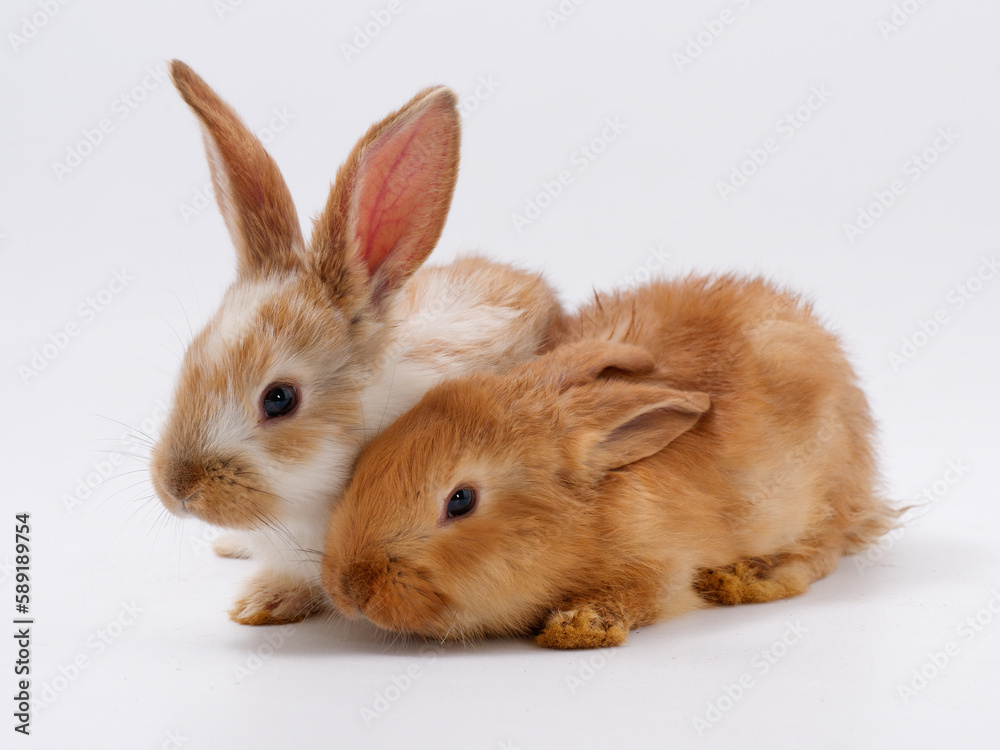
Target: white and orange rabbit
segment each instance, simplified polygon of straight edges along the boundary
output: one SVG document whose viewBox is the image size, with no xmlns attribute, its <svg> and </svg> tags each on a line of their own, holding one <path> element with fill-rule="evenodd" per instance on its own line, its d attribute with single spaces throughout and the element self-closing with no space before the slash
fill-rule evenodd
<svg viewBox="0 0 1000 750">
<path fill-rule="evenodd" d="M 897 513 L 880 497 L 868 405 L 836 338 L 818 323 L 808 305 L 760 280 L 721 277 L 653 283 L 631 292 L 600 296 L 568 324 L 565 344 L 507 373 L 469 374 L 440 384 L 363 450 L 348 490 L 329 518 L 322 582 L 333 602 L 347 617 L 365 617 L 386 630 L 443 639 L 534 634 L 541 645 L 563 649 L 620 645 L 633 628 L 712 603 L 761 602 L 799 594 L 835 568 L 839 556 L 859 550 L 893 526 Z"/>
<path fill-rule="evenodd" d="M 250 555 L 263 563 L 229 614 L 245 625 L 291 622 L 307 616 L 324 602 L 319 585 L 319 556 L 329 509 L 340 493 L 360 448 L 439 380 L 478 369 L 503 370 L 548 348 L 563 318 L 555 294 L 539 276 L 477 258 L 465 258 L 445 267 L 420 269 L 442 232 L 457 176 L 460 129 L 455 94 L 444 87 L 427 89 L 367 131 L 341 168 L 308 244 L 304 241 L 289 191 L 273 160 L 236 114 L 187 66 L 175 60 L 170 69 L 175 86 L 201 122 L 216 197 L 238 255 L 238 274 L 217 311 L 185 353 L 170 415 L 152 452 L 151 474 L 155 491 L 169 511 L 237 531 L 217 548 L 220 554 Z"/>
</svg>

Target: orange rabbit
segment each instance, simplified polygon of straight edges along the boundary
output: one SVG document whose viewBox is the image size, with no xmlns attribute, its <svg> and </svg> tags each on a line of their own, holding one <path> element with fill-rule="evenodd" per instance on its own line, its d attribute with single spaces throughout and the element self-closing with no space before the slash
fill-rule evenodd
<svg viewBox="0 0 1000 750">
<path fill-rule="evenodd" d="M 599 296 L 570 322 L 568 343 L 505 374 L 472 374 L 441 383 L 363 450 L 347 493 L 329 517 L 322 582 L 333 603 L 348 617 L 364 616 L 384 629 L 442 639 L 535 633 L 540 644 L 561 649 L 621 645 L 630 629 L 712 603 L 760 602 L 799 594 L 834 568 L 840 555 L 860 550 L 893 526 L 897 513 L 878 495 L 869 406 L 835 337 L 818 324 L 808 305 L 760 280 L 727 277 L 654 283 L 632 292 Z"/>
</svg>

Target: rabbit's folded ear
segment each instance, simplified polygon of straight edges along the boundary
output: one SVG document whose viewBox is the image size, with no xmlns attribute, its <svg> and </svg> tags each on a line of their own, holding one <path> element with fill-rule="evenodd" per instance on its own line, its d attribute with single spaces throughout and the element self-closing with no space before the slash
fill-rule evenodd
<svg viewBox="0 0 1000 750">
<path fill-rule="evenodd" d="M 303 249 L 303 240 L 292 198 L 276 165 L 263 146 L 236 114 L 193 70 L 181 61 L 175 60 L 170 63 L 170 73 L 175 87 L 200 120 L 216 199 L 237 252 L 240 275 L 255 275 L 290 269 L 295 266 Z"/>
<path fill-rule="evenodd" d="M 456 95 L 445 87 L 424 89 L 401 109 L 370 128 L 341 167 L 323 213 L 316 222 L 311 244 L 314 264 L 322 279 L 340 296 L 356 296 L 359 292 L 349 287 L 360 268 L 365 299 L 374 302 L 377 309 L 385 309 L 387 300 L 398 290 L 433 250 L 442 232 L 456 182 L 459 158 L 460 126 Z"/>
<path fill-rule="evenodd" d="M 561 392 L 573 387 L 593 382 L 606 374 L 642 375 L 650 373 L 655 367 L 655 362 L 651 354 L 644 348 L 630 344 L 596 339 L 585 339 L 562 345 L 521 367 L 528 379 L 534 382 L 543 382 Z"/>
<path fill-rule="evenodd" d="M 710 407 L 710 398 L 706 393 L 676 390 L 655 384 L 617 380 L 604 380 L 569 390 L 561 397 L 560 406 L 566 422 L 566 432 L 577 445 L 582 465 L 602 472 L 621 467 L 657 453 L 694 426 Z"/>
</svg>

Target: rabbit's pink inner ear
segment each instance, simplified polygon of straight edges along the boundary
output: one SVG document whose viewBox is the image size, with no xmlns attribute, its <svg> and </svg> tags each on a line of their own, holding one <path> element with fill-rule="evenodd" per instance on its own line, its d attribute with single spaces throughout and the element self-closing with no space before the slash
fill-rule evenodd
<svg viewBox="0 0 1000 750">
<path fill-rule="evenodd" d="M 370 274 L 375 302 L 402 285 L 433 250 L 443 229 L 457 177 L 459 142 L 459 124 L 453 94 L 445 88 L 428 92 L 422 106 L 400 122 L 393 124 L 366 149 L 358 167 L 358 185 L 353 202 L 353 226 L 359 245 L 359 257 Z"/>
</svg>

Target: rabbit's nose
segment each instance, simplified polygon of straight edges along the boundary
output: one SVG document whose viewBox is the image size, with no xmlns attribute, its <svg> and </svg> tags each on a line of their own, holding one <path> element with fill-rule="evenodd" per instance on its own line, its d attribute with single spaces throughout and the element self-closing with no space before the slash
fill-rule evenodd
<svg viewBox="0 0 1000 750">
<path fill-rule="evenodd" d="M 205 472 L 203 467 L 193 462 L 179 462 L 166 472 L 165 485 L 169 492 L 178 502 L 185 504 L 193 495 L 197 493 L 204 478 Z"/>
<path fill-rule="evenodd" d="M 165 451 L 154 448 L 150 468 L 150 474 L 153 486 L 162 501 L 169 507 L 173 505 L 183 507 L 199 490 L 205 475 L 204 468 L 192 461 L 178 460 Z"/>
<path fill-rule="evenodd" d="M 351 562 L 345 569 L 340 580 L 341 589 L 345 596 L 362 609 L 368 604 L 374 594 L 380 587 L 380 581 L 388 572 L 388 561 L 384 560 L 380 562 L 371 560 Z"/>
</svg>

